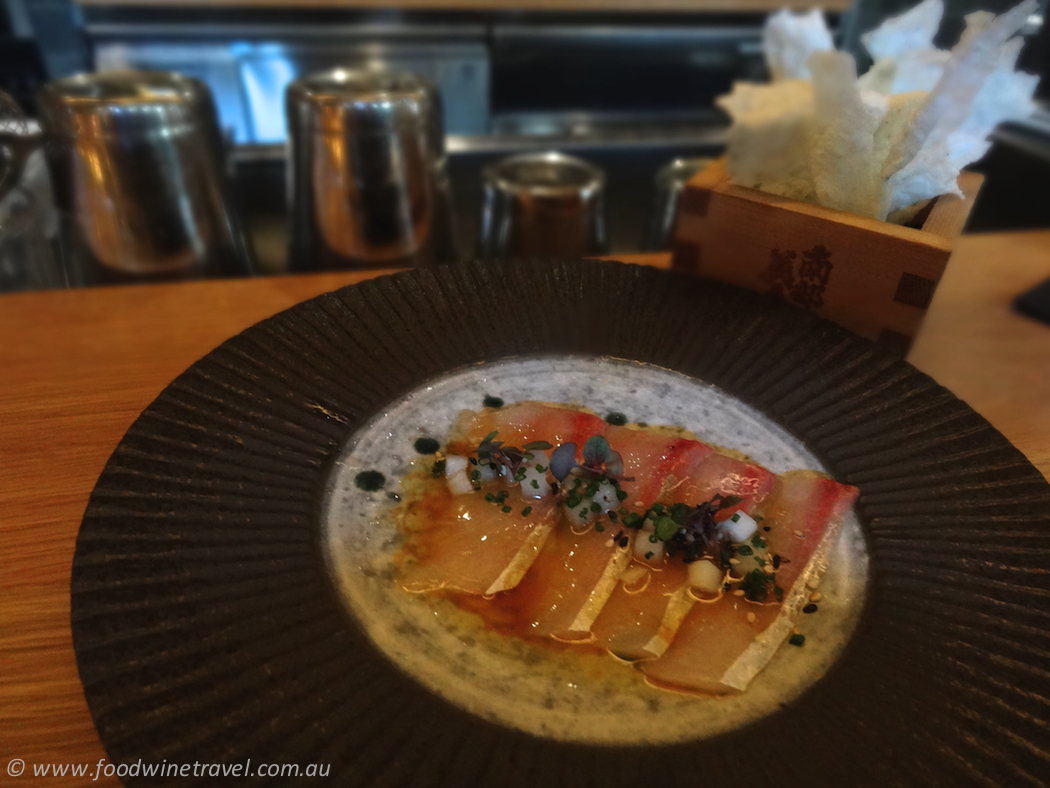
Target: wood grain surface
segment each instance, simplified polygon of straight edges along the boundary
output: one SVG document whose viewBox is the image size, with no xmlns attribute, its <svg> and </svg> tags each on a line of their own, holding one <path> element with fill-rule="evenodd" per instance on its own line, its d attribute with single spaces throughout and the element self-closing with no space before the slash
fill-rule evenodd
<svg viewBox="0 0 1050 788">
<path fill-rule="evenodd" d="M 979 173 L 962 172 L 957 180 L 963 196 L 943 195 L 935 200 L 921 228 L 903 226 L 746 187 L 731 182 L 724 156 L 709 165 L 685 183 L 675 233 L 673 267 L 744 287 L 766 291 L 778 287 L 785 298 L 876 342 L 887 343 L 902 355 L 923 322 L 928 301 L 945 268 L 984 179 Z"/>
<path fill-rule="evenodd" d="M 69 581 L 77 529 L 92 488 L 107 459 L 138 413 L 180 372 L 229 336 L 299 301 L 382 272 L 343 273 L 0 296 L 0 676 L 0 785 L 118 785 L 116 778 L 93 780 L 98 763 L 107 756 L 91 721 L 77 673 L 69 623 Z M 980 411 L 1050 477 L 1050 327 L 1011 313 L 1009 304 L 1014 295 L 1050 276 L 1050 232 L 961 237 L 909 359 Z M 85 777 L 33 777 L 34 769 L 46 764 L 88 764 Z M 668 266 L 668 256 L 620 256 L 626 260 Z M 14 779 L 5 770 L 16 757 L 26 761 L 26 773 Z"/>
</svg>

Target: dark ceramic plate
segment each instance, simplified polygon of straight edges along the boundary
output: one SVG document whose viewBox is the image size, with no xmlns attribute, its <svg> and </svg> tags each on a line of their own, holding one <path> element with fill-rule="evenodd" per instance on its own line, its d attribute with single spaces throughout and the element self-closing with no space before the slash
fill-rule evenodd
<svg viewBox="0 0 1050 788">
<path fill-rule="evenodd" d="M 568 261 L 445 268 L 386 276 L 305 302 L 232 338 L 176 379 L 130 428 L 96 484 L 79 535 L 72 579 L 72 625 L 78 664 L 91 711 L 112 762 L 329 764 L 332 783 L 349 786 L 498 786 L 995 785 L 1050 784 L 1050 486 L 1014 447 L 963 403 L 908 364 L 831 324 L 755 294 L 701 280 L 618 263 Z M 656 747 L 564 744 L 484 721 L 428 692 L 375 649 L 345 610 L 327 573 L 319 527 L 324 490 L 335 458 L 357 429 L 394 399 L 445 372 L 481 361 L 541 353 L 574 353 L 644 361 L 709 382 L 760 410 L 806 443 L 838 478 L 861 488 L 858 506 L 872 564 L 863 617 L 841 659 L 801 697 L 756 723 L 716 738 Z M 170 784 L 214 784 L 214 778 L 179 777 Z"/>
</svg>

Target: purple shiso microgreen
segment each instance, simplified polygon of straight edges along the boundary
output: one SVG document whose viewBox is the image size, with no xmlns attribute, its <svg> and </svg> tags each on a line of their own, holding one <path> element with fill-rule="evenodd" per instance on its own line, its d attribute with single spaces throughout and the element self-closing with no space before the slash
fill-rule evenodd
<svg viewBox="0 0 1050 788">
<path fill-rule="evenodd" d="M 576 445 L 573 441 L 561 445 L 553 451 L 550 457 L 549 467 L 552 474 L 558 481 L 563 481 L 574 468 L 577 467 L 576 454 Z"/>
<path fill-rule="evenodd" d="M 611 451 L 611 447 L 606 439 L 599 435 L 594 435 L 587 440 L 583 447 L 582 453 L 584 465 L 592 467 L 600 467 L 606 460 Z"/>
<path fill-rule="evenodd" d="M 611 451 L 604 464 L 605 474 L 612 477 L 621 478 L 623 473 L 623 463 L 621 455 L 617 452 Z"/>
</svg>

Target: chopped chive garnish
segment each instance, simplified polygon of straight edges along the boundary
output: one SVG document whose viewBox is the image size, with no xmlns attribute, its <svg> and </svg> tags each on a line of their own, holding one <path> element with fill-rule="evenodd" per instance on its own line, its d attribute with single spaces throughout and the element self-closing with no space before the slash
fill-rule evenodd
<svg viewBox="0 0 1050 788">
<path fill-rule="evenodd" d="M 528 443 L 523 448 L 524 451 L 529 452 L 529 451 L 546 450 L 553 448 L 552 444 L 546 441 L 541 440 Z"/>
<path fill-rule="evenodd" d="M 502 511 L 505 513 L 509 513 L 512 511 L 512 507 L 508 505 L 506 505 L 502 507 Z"/>
<path fill-rule="evenodd" d="M 619 501 L 625 501 L 628 496 L 627 492 L 621 489 L 617 488 L 616 496 Z"/>
<path fill-rule="evenodd" d="M 527 506 L 521 511 L 522 516 L 527 516 L 532 512 L 532 508 L 531 506 Z"/>
<path fill-rule="evenodd" d="M 498 430 L 494 430 L 485 436 L 482 440 L 480 444 L 481 445 L 491 442 L 498 434 Z"/>
<path fill-rule="evenodd" d="M 654 554 L 653 551 L 647 551 L 644 556 L 646 560 L 651 559 Z"/>
<path fill-rule="evenodd" d="M 591 511 L 597 513 L 601 511 L 601 506 L 597 502 L 593 502 L 589 507 Z"/>
<path fill-rule="evenodd" d="M 531 487 L 535 489 L 539 489 L 539 487 L 538 480 L 534 479 L 531 482 Z"/>
<path fill-rule="evenodd" d="M 483 398 L 483 406 L 493 408 L 501 408 L 504 404 L 503 398 L 487 395 Z"/>
<path fill-rule="evenodd" d="M 596 524 L 594 529 L 598 532 L 603 532 L 604 530 L 604 526 L 600 524 Z"/>
<path fill-rule="evenodd" d="M 747 556 L 753 555 L 753 551 L 752 548 L 746 545 L 741 545 L 736 551 L 738 555 Z"/>
<path fill-rule="evenodd" d="M 789 643 L 794 646 L 802 646 L 806 640 L 805 635 L 801 634 L 793 634 L 789 639 Z"/>
<path fill-rule="evenodd" d="M 738 512 L 732 515 L 730 519 L 733 523 L 739 522 L 740 518 L 740 513 Z"/>
<path fill-rule="evenodd" d="M 656 534 L 654 533 L 655 534 L 650 534 L 648 538 L 651 543 L 655 543 L 659 541 L 659 540 Z"/>
<path fill-rule="evenodd" d="M 585 508 L 580 509 L 578 514 L 581 519 L 585 519 L 589 516 L 590 512 L 588 508 L 584 507 Z"/>
</svg>

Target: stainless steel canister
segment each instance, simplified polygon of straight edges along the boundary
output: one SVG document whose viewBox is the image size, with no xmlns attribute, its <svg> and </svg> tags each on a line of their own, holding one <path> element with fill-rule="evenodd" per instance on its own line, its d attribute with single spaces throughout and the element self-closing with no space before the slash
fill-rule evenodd
<svg viewBox="0 0 1050 788">
<path fill-rule="evenodd" d="M 82 75 L 48 83 L 39 94 L 40 117 L 57 206 L 62 218 L 65 262 L 73 284 L 166 280 L 215 275 L 239 275 L 252 273 L 241 227 L 228 197 L 223 168 L 223 150 L 211 94 L 202 82 L 170 72 L 125 71 Z"/>
<path fill-rule="evenodd" d="M 680 196 L 686 183 L 692 176 L 712 163 L 714 159 L 704 158 L 674 159 L 659 170 L 655 178 L 654 187 L 654 197 L 646 233 L 642 246 L 643 251 L 658 251 L 670 248 L 673 240 Z"/>
<path fill-rule="evenodd" d="M 483 171 L 484 196 L 479 255 L 485 258 L 532 256 L 576 256 L 603 253 L 607 248 L 604 197 L 605 175 L 600 169 L 580 159 L 555 152 L 521 154 L 505 159 Z"/>
<path fill-rule="evenodd" d="M 292 219 L 290 259 L 293 270 L 432 264 L 456 259 L 440 103 L 436 90 L 422 77 L 393 71 L 336 69 L 299 78 L 288 86 L 286 101 L 290 147 L 288 183 Z"/>
</svg>

